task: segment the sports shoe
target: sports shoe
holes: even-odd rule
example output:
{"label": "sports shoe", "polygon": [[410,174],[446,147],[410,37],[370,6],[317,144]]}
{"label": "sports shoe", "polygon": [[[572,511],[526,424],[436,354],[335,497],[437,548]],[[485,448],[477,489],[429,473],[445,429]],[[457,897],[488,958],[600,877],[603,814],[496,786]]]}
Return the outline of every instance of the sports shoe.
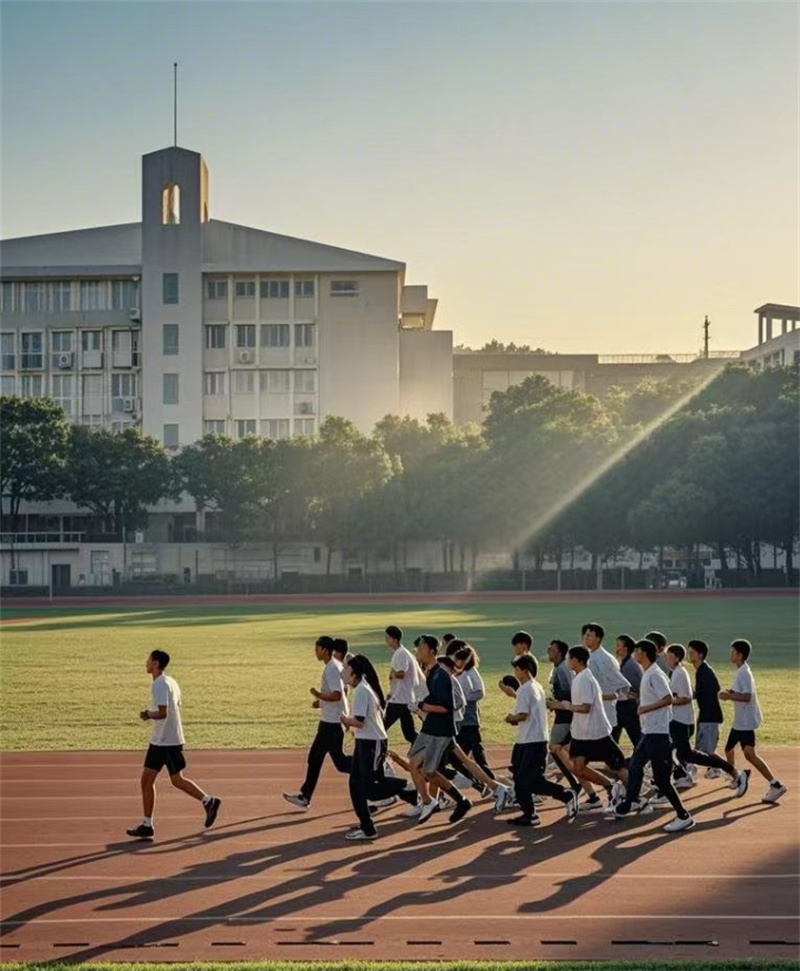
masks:
{"label": "sports shoe", "polygon": [[440,790],[438,794],[438,805],[440,809],[446,809],[455,804],[455,801],[449,793],[444,790]]}
{"label": "sports shoe", "polygon": [[732,779],[732,780],[728,782],[728,788],[733,789],[737,789],[738,787],[738,781]]}
{"label": "sports shoe", "polygon": [[398,799],[395,795],[387,798],[368,803],[370,810],[379,810],[389,808],[393,806],[397,803]]}
{"label": "sports shoe", "polygon": [[418,800],[417,803],[402,814],[402,818],[418,818],[422,811],[422,804],[421,800]]}
{"label": "sports shoe", "polygon": [[508,805],[511,794],[509,788],[499,783],[494,792],[495,808],[495,813],[500,813],[504,811]]}
{"label": "sports shoe", "polygon": [[669,807],[670,803],[668,799],[665,795],[656,795],[648,800],[649,805],[654,808],[660,808]]}
{"label": "sports shoe", "polygon": [[739,773],[738,786],[736,793],[737,797],[741,797],[745,795],[749,786],[750,770],[744,770]]}
{"label": "sports shoe", "polygon": [[418,818],[418,824],[425,822],[436,810],[439,805],[437,800],[431,800],[429,803],[420,805],[421,807]]}
{"label": "sports shoe", "polygon": [[295,794],[283,793],[283,798],[288,802],[294,806],[301,809],[306,810],[309,808],[310,804],[308,800],[301,794]]}
{"label": "sports shoe", "polygon": [[626,786],[620,779],[614,782],[611,790],[610,799],[611,804],[613,805],[625,798],[626,792]]}
{"label": "sports shoe", "polygon": [[568,800],[565,802],[566,820],[568,824],[572,824],[575,820],[578,814],[578,801],[577,796],[574,792],[570,791],[568,795]]}
{"label": "sports shoe", "polygon": [[654,809],[648,800],[641,799],[637,802],[632,804],[631,811],[639,815],[650,815],[654,814]]}
{"label": "sports shoe", "polygon": [[384,777],[397,777],[396,771],[393,765],[389,760],[385,760],[383,767]]}
{"label": "sports shoe", "polygon": [[127,835],[134,838],[143,839],[154,839],[154,828],[151,826],[147,826],[143,823],[134,828],[126,830]]}
{"label": "sports shoe", "polygon": [[696,779],[697,773],[697,767],[694,763],[689,763],[684,767],[687,774],[692,780]]}
{"label": "sports shoe", "polygon": [[603,803],[599,796],[596,793],[591,796],[587,796],[579,805],[578,809],[579,813],[596,811],[603,808]]}
{"label": "sports shoe", "polygon": [[212,826],[216,819],[221,805],[221,799],[213,796],[205,806],[205,821],[204,825],[207,829]]}
{"label": "sports shoe", "polygon": [[456,806],[448,819],[451,824],[456,823],[462,819],[469,811],[473,805],[469,799],[463,798]]}
{"label": "sports shoe", "polygon": [[345,839],[349,841],[374,841],[377,837],[377,832],[373,833],[366,833],[360,828],[349,831],[345,836]]}
{"label": "sports shoe", "polygon": [[718,779],[722,774],[722,770],[712,767],[708,767],[704,775],[705,779]]}
{"label": "sports shoe", "polygon": [[676,833],[690,830],[696,826],[694,819],[690,815],[682,819],[676,816],[671,822],[662,827],[663,831],[670,833]]}
{"label": "sports shoe", "polygon": [[696,783],[690,776],[686,775],[676,780],[674,784],[675,789],[681,791],[688,790],[695,787]]}
{"label": "sports shoe", "polygon": [[541,825],[541,818],[536,814],[529,816],[524,814],[505,821],[510,825],[525,827],[536,827]]}
{"label": "sports shoe", "polygon": [[772,782],[769,786],[764,796],[761,801],[768,804],[775,803],[787,792],[787,788],[778,782]]}

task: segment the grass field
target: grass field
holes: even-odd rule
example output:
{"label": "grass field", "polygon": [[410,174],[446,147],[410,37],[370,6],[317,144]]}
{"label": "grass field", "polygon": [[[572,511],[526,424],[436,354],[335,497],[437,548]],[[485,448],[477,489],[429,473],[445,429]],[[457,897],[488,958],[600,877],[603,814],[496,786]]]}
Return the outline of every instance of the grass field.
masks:
{"label": "grass field", "polygon": [[[305,607],[300,605],[137,607],[24,611],[7,610],[3,614],[1,747],[6,750],[126,749],[143,747],[150,731],[136,716],[149,702],[149,680],[143,668],[146,655],[155,648],[164,648],[174,657],[170,671],[182,685],[184,721],[189,748],[294,747],[308,744],[317,718],[310,705],[309,687],[318,685],[321,667],[314,657],[313,641],[322,632],[347,637],[353,650],[368,654],[387,676],[389,655],[381,632],[389,622],[402,626],[409,644],[418,633],[451,630],[470,641],[482,655],[482,672],[488,688],[483,708],[484,737],[491,743],[511,743],[511,730],[501,721],[509,702],[494,686],[498,677],[509,670],[510,636],[519,627],[535,633],[535,653],[543,659],[548,641],[555,636],[577,644],[582,623],[594,619],[605,626],[612,649],[614,634],[626,631],[636,637],[655,627],[677,642],[700,636],[712,645],[711,661],[724,688],[730,684],[733,670],[727,659],[730,639],[745,636],[755,644],[752,660],[766,722],[758,735],[765,744],[796,744],[800,741],[797,602],[788,597],[630,600],[586,596],[586,600],[536,603],[496,602],[411,607],[391,605]],[[540,680],[547,679],[548,663],[540,667]]]}

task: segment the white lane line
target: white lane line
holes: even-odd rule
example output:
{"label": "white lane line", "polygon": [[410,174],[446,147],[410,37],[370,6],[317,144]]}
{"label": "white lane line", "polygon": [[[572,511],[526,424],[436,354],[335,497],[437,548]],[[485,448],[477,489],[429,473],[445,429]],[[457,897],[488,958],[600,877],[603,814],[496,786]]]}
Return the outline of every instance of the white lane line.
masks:
{"label": "white lane line", "polygon": [[[346,873],[331,881],[335,885],[336,879],[343,880],[361,879],[371,881],[375,879],[410,880],[443,880],[447,882],[464,881],[475,879],[505,881],[509,879],[558,879],[595,878],[607,881],[611,879],[644,880],[686,880],[685,874],[616,874],[604,872],[535,872],[516,872],[510,875],[475,873],[461,875],[405,873],[372,873],[366,874]],[[84,881],[88,880],[108,882],[151,880],[178,882],[214,883],[221,880],[230,881],[240,880],[269,882],[275,879],[283,879],[286,873],[297,875],[312,871],[299,869],[283,869],[281,875],[223,873],[212,876],[164,876],[160,874],[130,874],[114,876],[94,875],[52,875],[19,877],[0,875],[0,886],[5,884],[9,886],[33,880],[53,882],[62,881]],[[800,874],[744,874],[703,874],[702,879],[725,880],[797,880]],[[40,864],[44,868],[52,864]]]}
{"label": "white lane line", "polygon": [[666,914],[633,914],[629,913],[593,915],[583,913],[554,915],[532,914],[489,914],[451,915],[431,914],[429,905],[422,913],[415,915],[379,915],[331,916],[325,919],[319,916],[259,917],[237,916],[228,914],[210,915],[203,917],[163,916],[153,917],[71,918],[39,918],[28,920],[0,920],[0,926],[5,927],[44,924],[106,924],[128,923],[138,924],[197,923],[221,923],[231,924],[254,923],[299,923],[322,924],[341,922],[412,921],[418,923],[422,921],[468,921],[473,922],[490,921],[521,921],[532,920],[542,922],[560,920],[583,922],[590,920],[619,921],[627,920],[734,921],[800,921],[800,915],[769,915],[690,914],[686,915]]}

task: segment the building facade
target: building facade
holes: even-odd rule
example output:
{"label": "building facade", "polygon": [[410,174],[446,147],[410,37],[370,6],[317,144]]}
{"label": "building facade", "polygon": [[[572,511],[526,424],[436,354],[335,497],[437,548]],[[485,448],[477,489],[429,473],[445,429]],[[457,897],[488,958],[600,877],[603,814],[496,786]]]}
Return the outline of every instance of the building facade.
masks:
{"label": "building facade", "polygon": [[750,366],[760,368],[794,365],[800,365],[800,307],[773,303],[769,303],[761,306],[754,311],[758,316],[758,344],[742,353],[741,358]]}
{"label": "building facade", "polygon": [[452,417],[452,333],[433,330],[436,305],[423,286],[406,286],[404,263],[210,219],[208,167],[198,153],[175,147],[151,153],[142,158],[142,222],[2,241],[0,252],[2,280],[1,393],[54,399],[73,422],[116,430],[138,424],[170,449],[193,442],[205,434],[258,435],[275,439],[314,435],[326,414],[346,417],[367,433],[387,413],[424,417],[435,410]]}

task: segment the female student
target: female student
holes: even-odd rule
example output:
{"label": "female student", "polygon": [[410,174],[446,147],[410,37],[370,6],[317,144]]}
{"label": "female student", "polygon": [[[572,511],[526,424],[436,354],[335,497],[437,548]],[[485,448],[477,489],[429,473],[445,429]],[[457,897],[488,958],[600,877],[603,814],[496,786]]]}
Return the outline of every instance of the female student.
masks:
{"label": "female student", "polygon": [[464,644],[453,655],[456,666],[456,676],[464,692],[466,700],[466,710],[457,739],[459,745],[466,755],[472,755],[475,761],[491,779],[495,777],[489,766],[483,745],[480,727],[480,703],[485,695],[485,686],[479,672],[480,659],[478,654],[471,646]]}
{"label": "female student", "polygon": [[399,778],[387,778],[383,772],[387,749],[387,734],[384,727],[383,714],[385,700],[377,673],[369,659],[362,655],[352,657],[345,668],[345,674],[352,688],[351,714],[340,716],[341,725],[354,729],[355,747],[350,770],[349,787],[352,804],[360,824],[346,834],[346,839],[352,841],[373,841],[378,834],[369,809],[369,802],[397,796],[412,804],[416,803],[416,790],[406,790],[406,781]]}

